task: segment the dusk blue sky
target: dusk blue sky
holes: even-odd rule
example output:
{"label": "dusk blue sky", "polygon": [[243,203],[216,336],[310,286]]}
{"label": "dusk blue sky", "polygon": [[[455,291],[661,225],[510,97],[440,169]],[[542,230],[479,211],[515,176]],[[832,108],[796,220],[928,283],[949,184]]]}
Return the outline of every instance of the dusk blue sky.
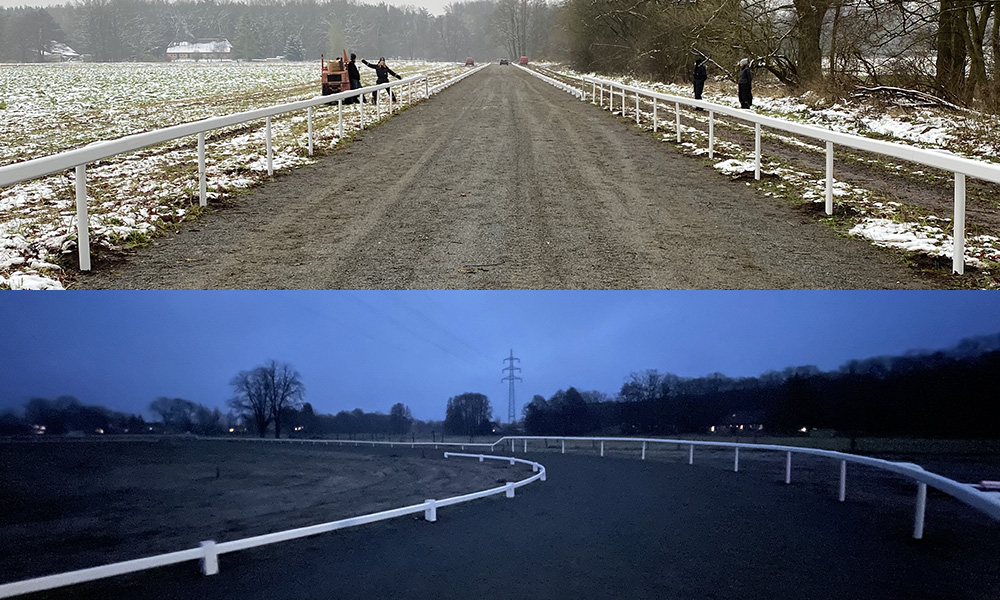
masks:
{"label": "dusk blue sky", "polygon": [[232,376],[273,358],[298,368],[308,391],[305,397],[320,413],[356,409],[387,412],[395,401],[407,404],[418,419],[442,419],[447,398],[467,391],[489,395],[497,417],[506,418],[507,388],[501,381],[504,359],[512,348],[521,361],[523,383],[517,384],[518,409],[536,393],[546,397],[569,386],[615,394],[631,372],[651,368],[684,376],[698,376],[717,371],[731,376],[754,375],[791,366],[812,364],[829,371],[850,359],[949,347],[966,337],[1000,332],[1000,294],[975,292],[268,292],[155,292],[1,293],[0,302],[3,330],[0,346],[0,408],[19,407],[31,397],[77,396],[82,402],[148,415],[148,404],[158,396],[180,397],[225,410]]}

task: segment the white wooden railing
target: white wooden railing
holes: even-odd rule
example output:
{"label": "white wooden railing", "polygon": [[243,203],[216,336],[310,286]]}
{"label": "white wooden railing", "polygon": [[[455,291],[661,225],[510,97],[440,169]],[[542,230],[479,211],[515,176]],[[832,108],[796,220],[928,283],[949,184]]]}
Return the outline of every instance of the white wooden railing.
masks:
{"label": "white wooden railing", "polygon": [[943,150],[928,150],[899,143],[878,140],[766,116],[751,111],[654,91],[594,77],[586,76],[580,78],[586,95],[586,83],[591,86],[590,97],[592,102],[604,107],[606,94],[609,109],[613,110],[618,98],[624,116],[627,101],[626,93],[634,95],[636,124],[640,123],[641,115],[639,108],[640,97],[648,98],[653,104],[652,119],[653,132],[657,131],[660,125],[658,110],[660,101],[673,104],[674,124],[677,142],[681,142],[680,106],[700,108],[708,113],[708,151],[710,159],[714,157],[714,127],[717,113],[753,123],[755,130],[755,178],[759,180],[761,175],[761,126],[824,141],[826,145],[825,200],[826,215],[833,215],[833,161],[835,144],[921,164],[954,173],[953,241],[952,266],[954,273],[964,274],[966,187],[966,175],[1000,184],[1000,166],[955,155]]}
{"label": "white wooden railing", "polygon": [[619,446],[629,446],[639,452],[640,460],[645,460],[648,445],[678,445],[688,447],[688,464],[694,464],[695,446],[734,449],[733,470],[739,471],[740,450],[778,452],[785,452],[785,483],[789,484],[791,480],[793,453],[823,457],[840,461],[840,476],[838,490],[838,501],[845,501],[846,489],[847,463],[861,464],[907,477],[917,482],[917,491],[914,520],[913,537],[920,540],[923,536],[927,489],[928,485],[951,496],[1000,522],[1000,498],[995,494],[978,490],[973,485],[957,482],[948,478],[925,470],[917,464],[897,462],[828,450],[780,445],[651,438],[525,436],[506,436],[494,443],[493,448],[509,442],[511,452],[515,452],[515,441],[523,441],[523,452],[528,452],[528,441],[561,441],[561,453],[565,453],[567,441],[600,443],[600,456],[605,456],[605,443],[613,443]]}
{"label": "white wooden railing", "polygon": [[225,542],[205,541],[195,548],[25,580],[0,585],[0,598],[4,598],[51,589],[194,560],[200,561],[202,574],[213,575],[219,572],[218,555],[291,540],[422,512],[426,521],[433,522],[437,520],[437,509],[504,493],[507,498],[515,497],[515,489],[546,479],[545,467],[539,463],[519,458],[445,452],[444,457],[461,457],[478,458],[479,462],[489,459],[507,461],[512,465],[519,463],[531,466],[535,475],[515,482],[508,482],[501,486],[467,494],[443,499],[429,499],[422,503],[325,523]]}
{"label": "white wooden railing", "polygon": [[[307,142],[309,155],[313,155],[313,108],[336,103],[338,114],[338,136],[344,138],[344,124],[343,105],[345,100],[404,85],[407,102],[412,104],[414,97],[414,83],[418,86],[417,95],[425,99],[477,71],[480,67],[430,88],[427,75],[415,75],[391,82],[309,99],[192,122],[128,136],[114,140],[95,142],[83,147],[52,155],[0,167],[0,187],[38,178],[69,169],[75,169],[78,248],[80,270],[91,270],[87,200],[86,166],[90,163],[176,139],[197,135],[199,194],[200,206],[207,206],[207,193],[205,163],[205,134],[211,131],[265,118],[265,149],[268,176],[273,175],[273,157],[271,123],[273,117],[307,109]],[[366,125],[364,102],[358,104],[362,129]],[[376,103],[374,120],[381,117],[382,103]],[[389,94],[388,110],[391,115],[393,100]]]}

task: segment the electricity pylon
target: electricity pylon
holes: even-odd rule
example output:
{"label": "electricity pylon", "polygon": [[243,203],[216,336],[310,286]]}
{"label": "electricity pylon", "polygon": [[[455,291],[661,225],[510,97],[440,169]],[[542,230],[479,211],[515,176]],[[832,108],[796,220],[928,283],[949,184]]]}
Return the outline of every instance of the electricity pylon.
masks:
{"label": "electricity pylon", "polygon": [[523,381],[522,378],[515,375],[515,371],[522,371],[519,367],[514,366],[515,361],[521,360],[514,357],[511,349],[509,357],[504,359],[504,362],[509,364],[502,370],[508,373],[501,381],[509,381],[509,393],[508,416],[508,422],[513,424],[516,420],[515,389],[515,381]]}

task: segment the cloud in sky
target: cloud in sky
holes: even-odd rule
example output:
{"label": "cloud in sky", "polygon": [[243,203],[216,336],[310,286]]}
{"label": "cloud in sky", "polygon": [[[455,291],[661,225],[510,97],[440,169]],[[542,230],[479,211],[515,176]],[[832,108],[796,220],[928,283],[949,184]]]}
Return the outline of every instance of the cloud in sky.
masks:
{"label": "cloud in sky", "polygon": [[809,364],[832,370],[850,359],[948,347],[965,337],[998,332],[1000,295],[972,292],[98,292],[44,294],[0,293],[4,330],[0,351],[0,408],[21,406],[28,398],[68,395],[123,411],[144,412],[156,396],[180,397],[223,409],[231,393],[229,382],[238,371],[250,369],[271,358],[290,363],[302,373],[308,399],[320,413],[356,409],[387,412],[396,401],[409,405],[417,419],[442,419],[447,398],[469,390],[489,395],[497,416],[506,417],[507,389],[501,369],[510,350],[521,360],[523,382],[517,388],[519,408],[536,393],[547,397],[570,386],[615,394],[630,372],[651,368],[691,377],[718,371],[730,376],[757,375],[767,370]]}

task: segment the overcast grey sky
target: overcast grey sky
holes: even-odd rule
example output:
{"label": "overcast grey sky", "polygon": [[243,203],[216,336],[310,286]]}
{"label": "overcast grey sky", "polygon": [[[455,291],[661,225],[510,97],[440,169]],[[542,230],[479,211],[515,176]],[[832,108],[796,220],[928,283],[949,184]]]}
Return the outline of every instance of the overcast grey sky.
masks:
{"label": "overcast grey sky", "polygon": [[506,417],[507,387],[501,381],[504,356],[512,349],[521,360],[523,383],[518,385],[518,408],[535,393],[547,397],[570,386],[615,394],[630,372],[653,368],[690,377],[717,371],[736,377],[807,363],[832,370],[850,359],[949,347],[965,337],[1000,332],[1000,294],[959,292],[120,292],[23,293],[0,293],[0,407],[20,406],[31,397],[77,396],[82,402],[142,413],[157,396],[180,397],[223,409],[231,393],[230,378],[273,358],[294,365],[302,374],[309,400],[320,413],[355,409],[386,412],[396,401],[409,405],[417,419],[442,419],[448,397],[467,391],[488,394],[499,417]]}

